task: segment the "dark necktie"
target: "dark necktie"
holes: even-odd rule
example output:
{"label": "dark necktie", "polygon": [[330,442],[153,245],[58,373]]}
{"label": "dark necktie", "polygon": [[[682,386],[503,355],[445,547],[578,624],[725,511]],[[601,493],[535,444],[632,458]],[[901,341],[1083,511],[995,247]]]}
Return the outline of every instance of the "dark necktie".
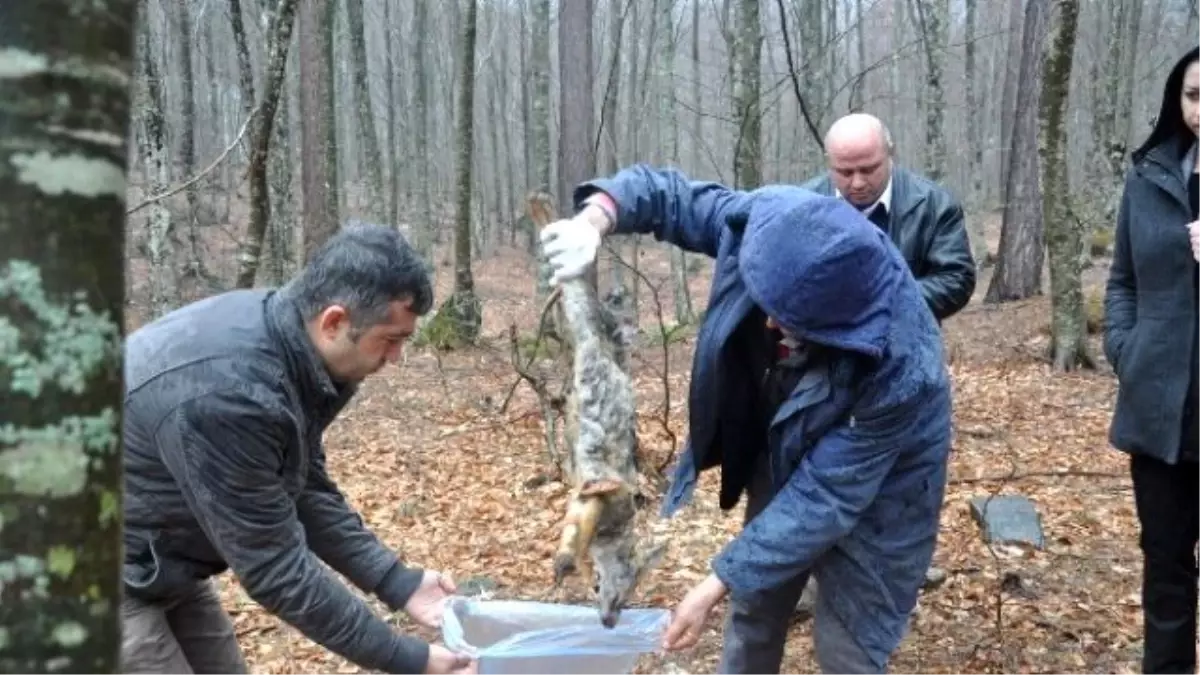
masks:
{"label": "dark necktie", "polygon": [[886,205],[878,203],[868,216],[868,220],[869,220],[882,230],[886,232],[888,231],[888,217]]}

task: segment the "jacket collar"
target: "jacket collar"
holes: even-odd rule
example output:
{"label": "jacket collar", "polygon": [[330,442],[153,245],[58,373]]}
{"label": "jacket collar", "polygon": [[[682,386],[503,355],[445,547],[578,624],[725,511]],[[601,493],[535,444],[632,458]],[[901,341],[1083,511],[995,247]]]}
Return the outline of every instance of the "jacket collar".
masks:
{"label": "jacket collar", "polygon": [[311,341],[297,305],[281,291],[272,291],[267,300],[267,319],[280,347],[289,378],[298,388],[299,395],[307,410],[324,418],[327,423],[355,392],[355,385],[349,384],[341,385],[333,380]]}
{"label": "jacket collar", "polygon": [[[893,161],[889,183],[878,203],[883,203],[887,207],[889,216],[901,217],[906,215],[924,202],[928,195],[928,191],[915,184],[912,175],[905,169],[899,166]],[[833,184],[827,172],[814,186],[816,192],[841,198],[841,194]]]}
{"label": "jacket collar", "polygon": [[1186,157],[1190,154],[1191,148],[1185,148],[1181,138],[1172,138],[1149,150],[1137,167],[1138,172],[1148,180],[1170,195],[1185,209],[1189,209],[1186,184],[1187,174],[1183,167]]}

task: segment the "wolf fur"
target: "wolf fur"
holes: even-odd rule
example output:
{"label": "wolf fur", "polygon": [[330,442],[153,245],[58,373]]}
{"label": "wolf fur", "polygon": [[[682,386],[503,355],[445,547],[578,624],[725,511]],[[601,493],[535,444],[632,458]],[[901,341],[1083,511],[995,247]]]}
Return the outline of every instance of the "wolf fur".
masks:
{"label": "wolf fur", "polygon": [[[567,448],[564,470],[573,487],[554,563],[556,584],[578,569],[580,560],[587,552],[595,577],[601,621],[607,627],[615,626],[622,609],[628,604],[645,572],[658,563],[664,550],[662,545],[642,549],[636,531],[636,519],[639,508],[636,399],[628,365],[633,333],[627,321],[622,321],[623,293],[610,294],[608,303],[602,303],[590,283],[582,277],[563,282],[555,293],[560,304],[562,324],[572,352],[573,376],[566,403],[565,433]],[[531,218],[541,227],[550,221],[550,210],[530,199]]]}

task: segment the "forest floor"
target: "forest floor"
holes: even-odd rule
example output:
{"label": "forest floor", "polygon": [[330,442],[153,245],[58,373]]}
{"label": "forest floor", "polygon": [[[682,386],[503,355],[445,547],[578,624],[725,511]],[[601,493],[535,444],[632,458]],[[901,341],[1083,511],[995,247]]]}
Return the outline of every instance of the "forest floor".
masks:
{"label": "forest floor", "polygon": [[[1093,336],[1099,370],[1053,375],[1042,358],[1048,341],[1049,303],[1044,297],[997,307],[982,304],[991,269],[982,274],[973,303],[944,325],[955,390],[955,440],[935,565],[948,571],[946,583],[923,593],[910,630],[891,663],[893,672],[1137,672],[1140,649],[1140,556],[1125,457],[1108,446],[1106,435],[1116,384]],[[527,335],[535,329],[539,308],[533,299],[533,266],[523,252],[499,248],[475,265],[475,278],[485,309],[482,347],[439,354],[410,348],[406,361],[371,378],[325,436],[330,471],[369,526],[411,563],[451,573],[460,582],[481,574],[496,582],[495,597],[540,600],[549,597],[552,554],[568,488],[559,482],[538,482],[548,467],[541,416],[534,395],[522,384],[505,412],[499,409],[517,378],[509,359],[507,329],[514,321]],[[688,330],[669,344],[666,376],[654,302],[643,286],[641,324],[647,336],[635,359],[643,450],[654,465],[664,462],[685,437],[685,403],[693,340]],[[706,474],[691,506],[674,519],[652,525],[671,542],[664,561],[643,583],[639,605],[669,608],[708,572],[708,560],[740,529],[741,507],[725,514],[716,507],[715,476]],[[252,603],[228,573],[219,582],[253,673],[360,672],[355,666],[317,646]],[[1045,551],[988,548],[968,511],[969,498],[991,494],[1021,494],[1036,502],[1046,533]],[[689,653],[644,656],[638,672],[714,672],[721,645],[720,618],[715,616],[703,641]],[[794,623],[782,672],[815,672],[809,622]],[[656,284],[668,277],[667,259],[659,245],[643,246],[642,271]],[[699,310],[706,296],[709,265],[700,262],[691,289]],[[1084,276],[1089,292],[1102,293],[1107,262],[1101,259]],[[589,603],[590,585],[576,579],[558,600]],[[438,299],[448,296],[453,268],[438,266]],[[664,431],[664,382],[669,383],[670,405]],[[672,317],[670,293],[663,288],[664,316]],[[996,250],[997,224],[989,224],[990,250]],[[395,618],[398,630],[415,630],[405,617]],[[654,510],[662,489],[648,483]]]}

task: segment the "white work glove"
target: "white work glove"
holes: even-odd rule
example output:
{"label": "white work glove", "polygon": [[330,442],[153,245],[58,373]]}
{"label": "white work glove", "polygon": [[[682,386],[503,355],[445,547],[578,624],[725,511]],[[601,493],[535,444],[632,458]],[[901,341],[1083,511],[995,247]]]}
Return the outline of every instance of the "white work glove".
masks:
{"label": "white work glove", "polygon": [[582,217],[554,221],[542,229],[540,235],[543,254],[547,259],[552,272],[551,284],[557,285],[567,280],[581,276],[595,260],[601,241],[601,234],[594,225]]}
{"label": "white work glove", "polygon": [[1197,262],[1200,262],[1200,221],[1193,221],[1187,225],[1191,247],[1194,258]]}

